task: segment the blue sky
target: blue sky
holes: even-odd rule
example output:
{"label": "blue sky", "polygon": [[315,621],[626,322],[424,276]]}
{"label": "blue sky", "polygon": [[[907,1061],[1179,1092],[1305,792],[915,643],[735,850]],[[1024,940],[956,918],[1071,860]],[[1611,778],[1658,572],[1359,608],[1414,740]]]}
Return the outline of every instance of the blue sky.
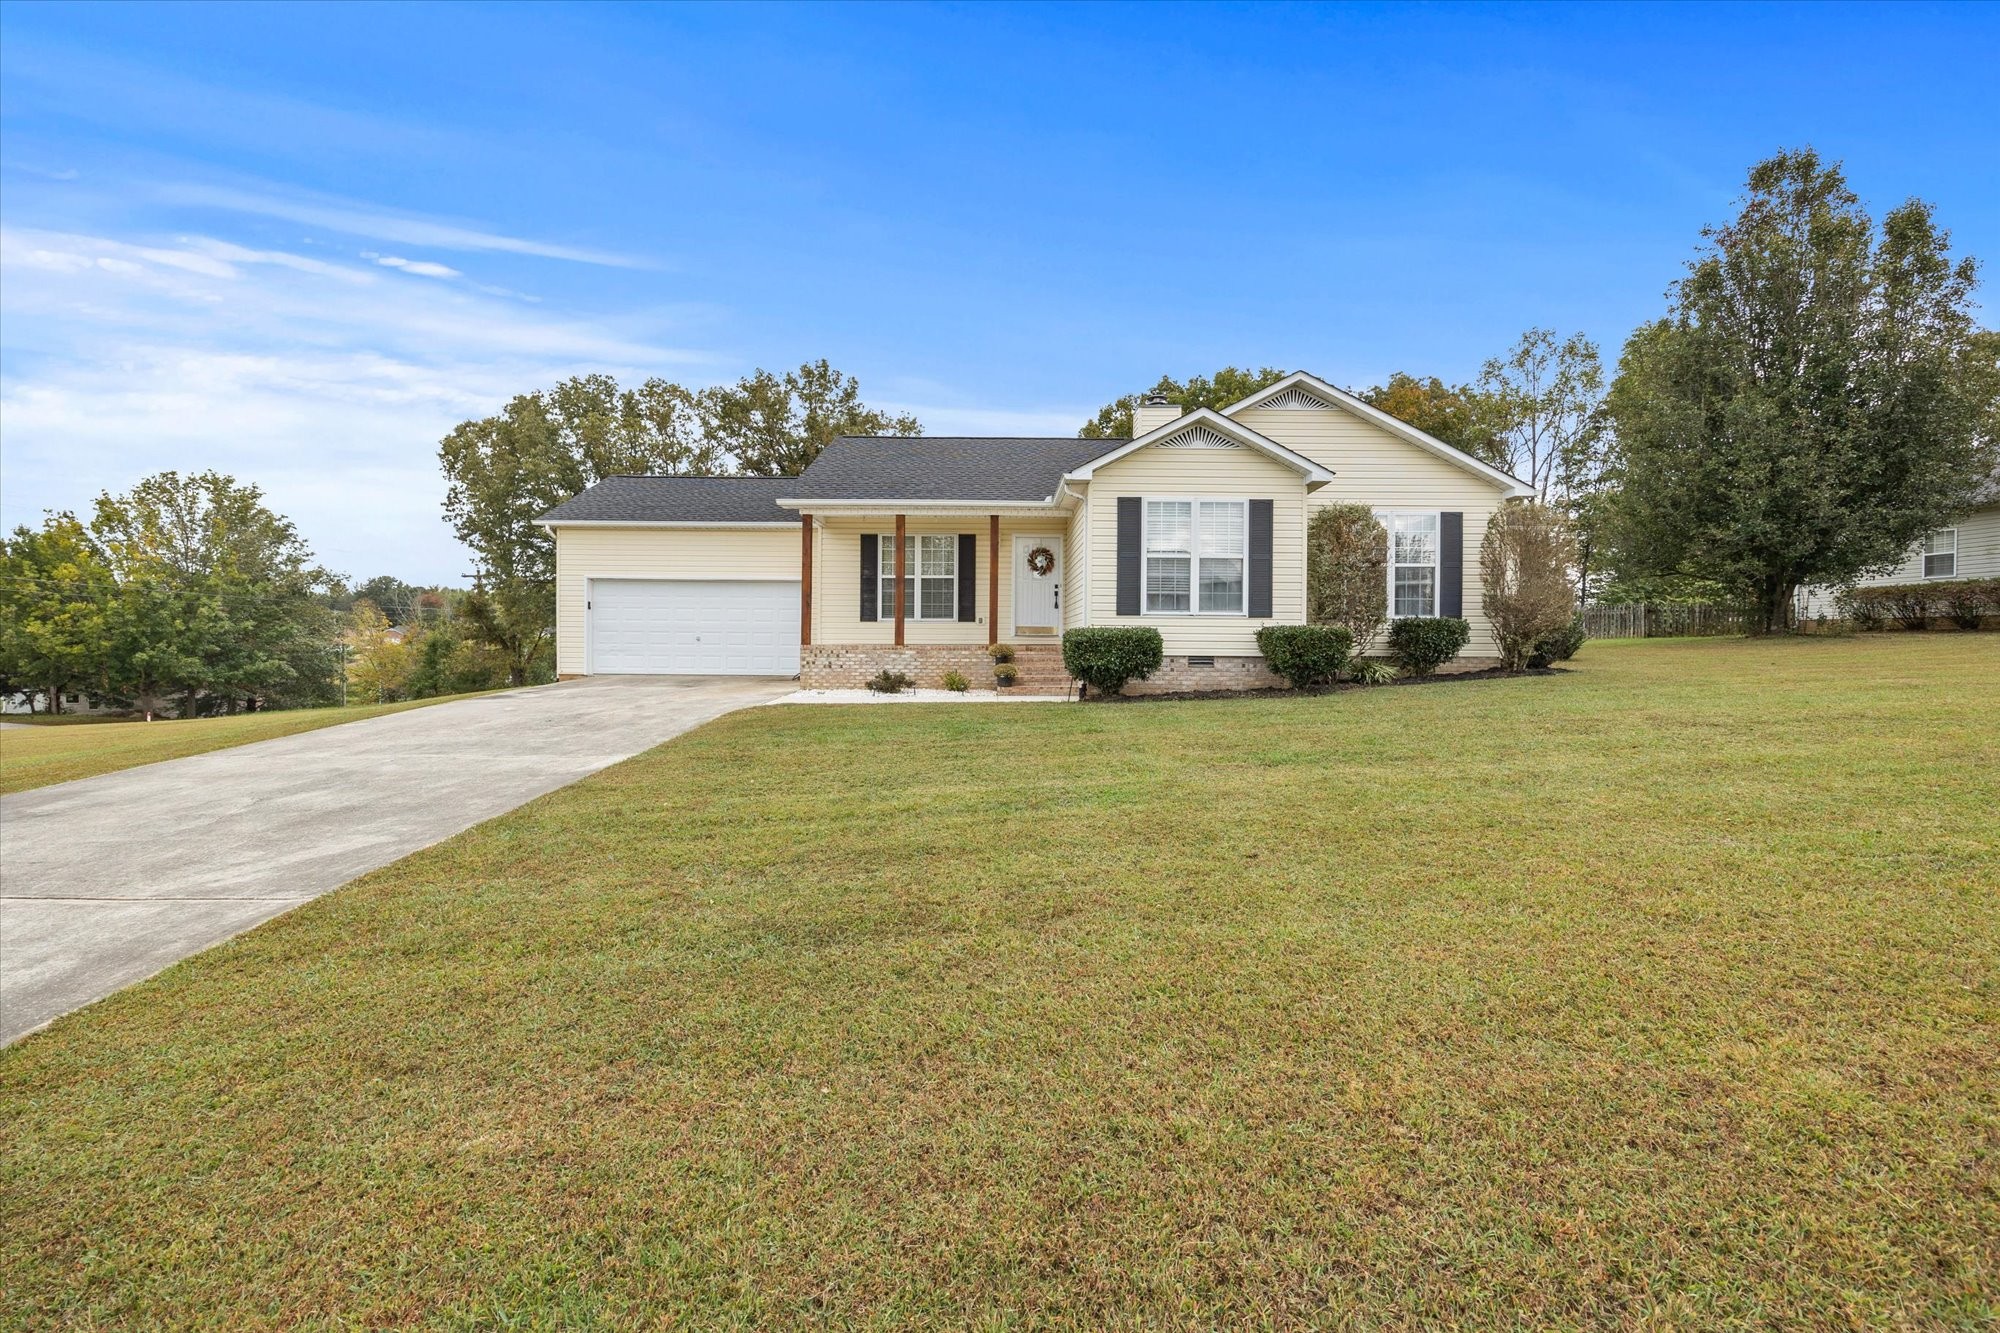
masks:
{"label": "blue sky", "polygon": [[1914,194],[1931,201],[1965,253],[2000,257],[2000,101],[1988,63],[2000,40],[1995,6],[951,6],[787,7],[51,6],[14,3],[0,10],[0,509],[9,527],[167,467],[217,467],[261,484],[334,569],[456,581],[469,566],[441,521],[435,442],[455,422],[576,371],[710,383],[822,356],[858,376],[870,401],[916,412],[931,432],[1070,432],[1106,399],[1232,362],[1302,368],[1360,387],[1399,369],[1463,379],[1531,324],[1589,333],[1612,359],[1763,155],[1807,142],[1839,160],[1876,212]]}

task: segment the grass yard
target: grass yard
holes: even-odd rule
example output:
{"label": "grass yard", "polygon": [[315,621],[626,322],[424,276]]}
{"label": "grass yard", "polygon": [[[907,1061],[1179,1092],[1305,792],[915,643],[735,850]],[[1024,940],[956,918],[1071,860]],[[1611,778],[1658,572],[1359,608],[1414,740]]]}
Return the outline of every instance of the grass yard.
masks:
{"label": "grass yard", "polygon": [[744,711],[388,868],[0,1052],[0,1281],[12,1324],[47,1327],[1247,1327],[1991,1327],[2000,1274],[2000,634],[1591,644],[1567,676],[1278,700],[1099,706],[763,708]]}
{"label": "grass yard", "polygon": [[387,704],[273,711],[211,718],[144,721],[76,719],[76,726],[59,716],[41,720],[26,730],[0,729],[0,795],[303,732],[469,696],[457,695]]}

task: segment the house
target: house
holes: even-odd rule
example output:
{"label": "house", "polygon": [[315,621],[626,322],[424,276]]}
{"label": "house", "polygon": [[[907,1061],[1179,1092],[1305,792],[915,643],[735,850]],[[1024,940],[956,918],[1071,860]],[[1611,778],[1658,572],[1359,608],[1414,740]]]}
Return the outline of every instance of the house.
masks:
{"label": "house", "polygon": [[1323,380],[1300,372],[1221,410],[1191,411],[1151,398],[1135,411],[1134,438],[839,438],[797,478],[610,477],[543,516],[557,543],[557,673],[797,674],[806,687],[854,687],[887,667],[931,684],[947,670],[990,680],[989,644],[1015,645],[1026,685],[1060,679],[1060,634],[1076,626],[1153,625],[1164,639],[1165,668],[1139,689],[1233,688],[1278,684],[1256,649],[1257,629],[1306,618],[1305,530],[1310,513],[1330,503],[1371,505],[1393,534],[1385,587],[1395,616],[1464,615],[1473,631],[1460,666],[1488,666],[1498,651],[1480,605],[1478,550],[1489,518],[1507,501],[1530,494],[1524,483],[1393,418]]}
{"label": "house", "polygon": [[[1976,498],[1974,507],[1951,525],[1932,532],[1912,545],[1898,564],[1889,571],[1856,580],[1857,588],[1981,579],[2000,579],[2000,471],[1994,472]],[[1814,619],[1837,616],[1836,589],[1815,586],[1802,595],[1801,617]]]}

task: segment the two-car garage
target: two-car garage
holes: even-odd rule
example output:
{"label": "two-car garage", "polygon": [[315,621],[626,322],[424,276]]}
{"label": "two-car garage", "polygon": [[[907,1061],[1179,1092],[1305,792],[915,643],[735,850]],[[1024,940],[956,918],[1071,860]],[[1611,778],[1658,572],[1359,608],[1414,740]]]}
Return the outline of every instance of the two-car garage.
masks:
{"label": "two-car garage", "polygon": [[587,674],[679,674],[793,676],[800,668],[800,583],[795,581],[698,580],[590,578],[586,598]]}

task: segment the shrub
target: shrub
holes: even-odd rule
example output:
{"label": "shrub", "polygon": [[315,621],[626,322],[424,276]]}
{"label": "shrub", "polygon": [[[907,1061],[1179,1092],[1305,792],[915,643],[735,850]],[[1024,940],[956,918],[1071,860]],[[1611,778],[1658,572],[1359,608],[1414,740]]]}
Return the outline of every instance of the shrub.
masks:
{"label": "shrub", "polygon": [[1504,668],[1517,671],[1534,659],[1542,640],[1569,625],[1575,613],[1575,598],[1568,578],[1578,554],[1565,517],[1551,506],[1528,502],[1504,505],[1490,520],[1481,544],[1482,606],[1495,634]]}
{"label": "shrub", "polygon": [[1146,627],[1100,627],[1066,630],[1062,641],[1063,661],[1068,674],[1088,687],[1109,695],[1118,694],[1129,680],[1145,679],[1161,666],[1163,659],[1163,641],[1157,629]]}
{"label": "shrub", "polygon": [[1547,635],[1538,642],[1530,659],[1530,666],[1570,660],[1588,638],[1581,612],[1572,615],[1568,623]]}
{"label": "shrub", "polygon": [[1986,614],[2000,614],[2000,579],[1968,579],[1931,582],[1842,588],[1834,598],[1836,613],[1858,630],[1883,629],[1891,619],[1903,629],[1914,631],[1928,629],[1934,617],[1945,616],[1961,629],[1979,629]]}
{"label": "shrub", "polygon": [[1359,684],[1372,686],[1385,685],[1395,681],[1397,674],[1396,669],[1391,663],[1378,659],[1355,659],[1350,665],[1349,669],[1352,679]]}
{"label": "shrub", "polygon": [[1277,625],[1260,628],[1256,637],[1258,646],[1271,669],[1298,689],[1317,689],[1332,684],[1346,664],[1351,654],[1352,638],[1346,627],[1334,625]]}
{"label": "shrub", "polygon": [[996,664],[1013,662],[1017,651],[1012,645],[996,643],[989,646],[987,650],[988,655]]}
{"label": "shrub", "polygon": [[1010,663],[1001,663],[996,665],[994,673],[997,684],[1001,686],[1012,686],[1019,678],[1019,668]]}
{"label": "shrub", "polygon": [[1932,590],[1926,585],[1895,585],[1882,590],[1885,605],[1889,613],[1903,629],[1910,631],[1923,631],[1930,627]]}
{"label": "shrub", "polygon": [[1366,505],[1336,504],[1317,510],[1309,520],[1307,536],[1307,618],[1310,623],[1342,626],[1349,632],[1353,652],[1364,652],[1371,646],[1387,617],[1387,584],[1388,534]]}
{"label": "shrub", "polygon": [[1956,627],[1965,630],[1978,630],[1986,614],[2000,612],[2000,579],[1992,580],[1964,580],[1941,585],[1937,595],[1940,608]]}
{"label": "shrub", "polygon": [[910,676],[904,673],[885,669],[867,682],[867,689],[878,693],[896,694],[913,686],[915,682]]}
{"label": "shrub", "polygon": [[1394,621],[1389,630],[1389,647],[1397,663],[1412,676],[1429,676],[1441,665],[1455,657],[1469,640],[1469,623],[1460,617],[1412,617]]}
{"label": "shrub", "polygon": [[970,682],[963,674],[955,670],[951,670],[944,674],[941,682],[944,689],[954,692],[966,692],[969,688]]}
{"label": "shrub", "polygon": [[1836,613],[1845,621],[1852,623],[1858,630],[1871,631],[1882,629],[1885,609],[1879,599],[1871,595],[1875,590],[1849,587],[1839,590],[1834,599]]}

